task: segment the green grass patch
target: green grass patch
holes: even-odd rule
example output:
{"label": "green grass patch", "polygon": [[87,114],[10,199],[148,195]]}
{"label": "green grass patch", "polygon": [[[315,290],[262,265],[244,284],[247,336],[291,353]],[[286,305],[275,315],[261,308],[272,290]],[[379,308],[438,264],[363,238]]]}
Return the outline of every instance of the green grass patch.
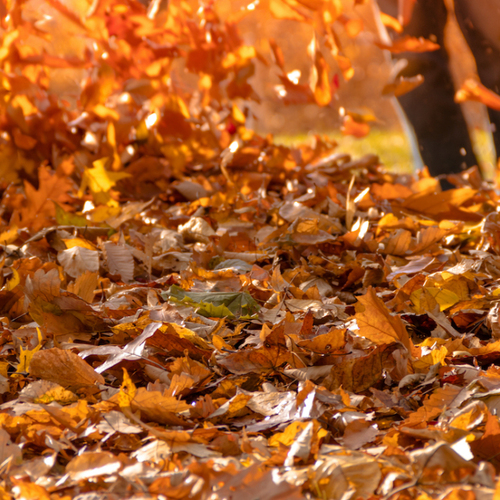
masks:
{"label": "green grass patch", "polygon": [[[336,131],[324,134],[338,143],[338,151],[350,154],[354,159],[369,153],[378,155],[382,163],[392,172],[407,173],[413,172],[413,164],[409,141],[402,132],[394,130],[381,130],[373,129],[367,137],[360,139],[350,136],[345,136]],[[296,146],[305,142],[311,142],[313,138],[313,134],[299,134],[295,135],[279,135],[275,136],[275,142],[289,146]]]}

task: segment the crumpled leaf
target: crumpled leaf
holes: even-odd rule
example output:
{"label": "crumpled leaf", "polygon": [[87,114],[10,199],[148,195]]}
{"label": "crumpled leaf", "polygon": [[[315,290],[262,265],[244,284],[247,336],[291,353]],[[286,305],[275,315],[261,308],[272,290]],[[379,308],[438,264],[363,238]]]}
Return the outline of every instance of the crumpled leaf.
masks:
{"label": "crumpled leaf", "polygon": [[162,324],[157,322],[152,322],[144,328],[143,332],[137,337],[126,345],[123,349],[117,346],[103,346],[94,348],[87,350],[80,354],[83,359],[91,355],[109,355],[110,357],[95,370],[99,374],[114,366],[124,360],[130,360],[135,361],[141,358],[144,347],[147,339],[151,337]]}

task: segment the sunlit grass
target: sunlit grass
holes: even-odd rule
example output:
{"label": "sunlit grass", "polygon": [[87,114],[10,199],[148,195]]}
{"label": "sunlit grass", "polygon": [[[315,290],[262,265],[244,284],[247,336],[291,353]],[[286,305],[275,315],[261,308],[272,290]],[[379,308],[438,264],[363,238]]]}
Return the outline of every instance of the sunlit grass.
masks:
{"label": "sunlit grass", "polygon": [[[350,136],[345,136],[338,132],[331,132],[326,135],[338,143],[338,151],[348,153],[354,158],[358,158],[366,154],[374,154],[378,155],[381,161],[390,171],[402,173],[409,173],[413,172],[413,164],[409,142],[405,135],[402,132],[393,130],[375,130],[371,131],[369,135],[364,138],[360,139]],[[296,135],[279,135],[275,136],[275,142],[290,146],[312,141],[312,135],[302,134]]]}
{"label": "sunlit grass", "polygon": [[[360,139],[350,136],[345,136],[338,132],[332,132],[324,134],[338,143],[338,151],[350,154],[354,159],[369,153],[378,155],[381,161],[390,171],[400,173],[412,173],[414,169],[410,145],[408,139],[402,132],[395,130],[375,130],[371,131],[367,137]],[[473,134],[474,151],[479,162],[485,179],[493,179],[495,175],[495,152],[491,135],[481,130],[475,130]],[[275,135],[275,142],[290,146],[311,142],[313,134],[297,134],[295,135]]]}

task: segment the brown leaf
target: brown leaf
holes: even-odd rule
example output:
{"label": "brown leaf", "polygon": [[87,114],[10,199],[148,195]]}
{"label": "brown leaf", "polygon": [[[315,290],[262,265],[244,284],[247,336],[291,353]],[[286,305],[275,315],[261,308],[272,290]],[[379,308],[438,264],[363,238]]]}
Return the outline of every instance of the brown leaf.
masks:
{"label": "brown leaf", "polygon": [[391,95],[397,97],[404,95],[413,90],[419,86],[424,83],[424,78],[421,74],[411,77],[399,77],[393,82],[385,85],[382,90],[382,95],[386,96]]}
{"label": "brown leaf", "polygon": [[119,459],[110,452],[87,452],[73,458],[66,467],[66,471],[72,480],[77,481],[87,480],[93,478],[105,475],[113,475],[123,467]]}
{"label": "brown leaf", "polygon": [[500,425],[498,421],[498,417],[488,412],[488,416],[485,427],[485,432],[480,438],[473,441],[470,445],[471,449],[475,456],[482,460],[486,460],[494,463],[497,469],[500,465],[500,461],[498,457],[500,442]]}
{"label": "brown leaf", "polygon": [[269,345],[269,347],[264,347],[257,349],[246,349],[233,353],[221,356],[217,356],[217,362],[232,373],[237,374],[244,374],[253,372],[258,373],[266,373],[274,371],[284,364],[289,361],[291,354],[287,349],[279,345]]}
{"label": "brown leaf", "polygon": [[64,350],[57,348],[52,348],[39,351],[34,354],[31,360],[30,367],[30,375],[39,378],[53,382],[58,384],[65,388],[73,390],[95,385],[95,383],[104,384],[104,378],[99,374],[79,356],[68,350]]}
{"label": "brown leaf", "polygon": [[358,334],[369,339],[377,345],[390,344],[394,342],[401,342],[410,353],[412,350],[412,344],[405,326],[402,320],[397,316],[392,315],[380,298],[379,299],[371,286],[365,295],[358,298],[358,304],[356,304],[356,311],[355,318],[359,328]]}
{"label": "brown leaf", "polygon": [[393,367],[394,361],[390,359],[392,354],[397,348],[397,344],[392,344],[379,346],[368,354],[364,356],[345,356],[339,363],[332,366],[330,373],[321,384],[330,390],[335,390],[341,387],[345,390],[357,393],[364,391],[376,384],[382,379],[384,369],[389,370]]}
{"label": "brown leaf", "polygon": [[112,274],[119,274],[122,280],[127,283],[133,280],[134,274],[134,262],[131,251],[124,245],[118,245],[109,241],[104,244],[104,248],[107,264],[109,269]]}

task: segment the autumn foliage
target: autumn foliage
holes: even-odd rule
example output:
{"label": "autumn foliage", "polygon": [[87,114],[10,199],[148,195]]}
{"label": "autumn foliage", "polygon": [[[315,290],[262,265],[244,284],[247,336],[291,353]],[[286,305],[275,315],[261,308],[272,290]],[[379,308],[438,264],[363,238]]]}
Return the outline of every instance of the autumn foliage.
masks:
{"label": "autumn foliage", "polygon": [[[97,0],[91,3],[44,0],[52,18],[34,15],[27,1],[9,0],[0,5],[2,32],[0,51],[0,335],[0,498],[55,500],[102,498],[237,499],[352,498],[453,499],[493,498],[499,470],[500,325],[500,224],[498,191],[473,169],[448,178],[455,188],[441,193],[439,182],[424,171],[415,177],[387,173],[373,154],[357,159],[336,152],[334,142],[318,137],[309,146],[282,147],[248,129],[249,100],[258,99],[251,81],[257,62],[273,66],[281,82],[276,91],[284,101],[329,105],[340,77],[345,84],[354,70],[342,50],[337,29],[354,38],[364,27],[359,19],[347,17],[339,0],[273,0],[221,15],[212,1],[196,9],[186,1],[153,2],[148,9],[136,0]],[[240,37],[237,22],[266,8],[277,18],[309,23],[315,33],[309,46],[311,70],[309,84],[296,83],[277,43],[269,41],[273,61]],[[404,32],[391,50],[433,50],[432,42],[405,38]],[[461,94],[462,99],[497,100],[471,81]],[[367,123],[347,111],[344,127],[363,137]],[[403,30],[395,18],[381,19],[397,33]],[[400,82],[408,91],[415,82]]]}

